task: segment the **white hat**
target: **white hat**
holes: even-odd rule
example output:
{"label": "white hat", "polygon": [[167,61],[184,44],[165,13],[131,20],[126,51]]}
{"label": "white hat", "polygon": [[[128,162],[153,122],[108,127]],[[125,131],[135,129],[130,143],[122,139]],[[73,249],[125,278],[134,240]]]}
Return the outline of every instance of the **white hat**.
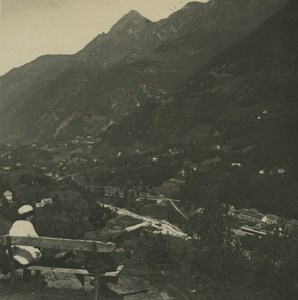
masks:
{"label": "white hat", "polygon": [[31,212],[35,211],[34,210],[32,206],[30,205],[25,205],[21,206],[18,210],[18,214],[21,215]]}

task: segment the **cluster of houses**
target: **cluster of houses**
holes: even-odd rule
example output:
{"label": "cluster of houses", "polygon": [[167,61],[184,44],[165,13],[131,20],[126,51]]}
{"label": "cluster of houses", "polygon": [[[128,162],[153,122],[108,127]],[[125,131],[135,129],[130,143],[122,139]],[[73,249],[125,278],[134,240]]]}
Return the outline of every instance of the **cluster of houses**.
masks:
{"label": "cluster of houses", "polygon": [[257,120],[259,120],[263,119],[267,117],[269,113],[269,111],[265,110],[264,110],[257,116]]}
{"label": "cluster of houses", "polygon": [[279,221],[279,217],[275,215],[270,214],[266,215],[259,212],[255,209],[241,209],[239,212],[238,210],[236,214],[235,212],[235,217],[236,215],[238,219],[248,221],[255,224],[262,223],[270,225],[275,224],[277,224]]}
{"label": "cluster of houses", "polygon": [[285,219],[273,214],[263,214],[258,211],[259,210],[253,209],[242,209],[238,211],[235,210],[233,214],[236,217],[240,220],[247,221],[253,224],[257,225],[259,224],[265,226],[275,225],[276,226],[281,227],[281,226],[294,231],[298,231],[298,220],[293,219],[289,220]]}
{"label": "cluster of houses", "polygon": [[39,207],[44,207],[45,205],[52,204],[53,202],[52,198],[46,198],[42,199],[39,203],[34,204],[37,206],[35,207],[41,208]]}
{"label": "cluster of houses", "polygon": [[80,145],[94,145],[96,140],[95,139],[93,136],[89,135],[87,136],[77,136],[74,138],[70,140],[65,141],[56,143],[56,146],[61,147],[67,147],[76,146],[76,147]]}
{"label": "cluster of houses", "polygon": [[60,156],[61,155],[67,156],[77,154],[88,154],[93,148],[96,143],[96,138],[93,137],[89,135],[87,136],[77,136],[74,138],[70,140],[62,141],[55,142],[50,145],[46,145],[41,149],[46,150],[52,152],[58,152]]}
{"label": "cluster of houses", "polygon": [[[259,232],[265,232],[264,229],[273,225],[276,227],[286,226],[287,229],[295,231],[298,231],[298,220],[293,219],[291,220],[284,219],[276,215],[272,214],[265,214],[261,213],[256,209],[248,209],[244,208],[240,210],[235,209],[234,205],[221,204],[227,208],[227,214],[254,226],[250,228],[254,230],[257,228]],[[154,195],[150,193],[137,191],[136,189],[129,189],[125,192],[121,189],[117,187],[109,186],[103,186],[104,190],[105,196],[112,197],[124,198],[125,196],[128,198],[135,198],[139,201],[147,200],[154,201],[158,204],[164,200],[168,200],[165,198],[163,198],[159,195]],[[196,212],[202,212],[202,209],[200,209]],[[179,202],[181,200],[173,200]]]}
{"label": "cluster of houses", "polygon": [[261,169],[259,172],[260,175],[268,174],[271,175],[279,174],[280,175],[284,175],[286,172],[287,171],[283,168],[279,168],[275,169],[268,169],[270,170]]}
{"label": "cluster of houses", "polygon": [[14,159],[11,153],[11,149],[13,149],[11,145],[12,144],[7,144],[6,147],[5,151],[0,154],[0,170],[7,171],[8,171],[21,168],[23,163],[21,161]]}
{"label": "cluster of houses", "polygon": [[125,197],[133,199],[138,198],[136,199],[141,199],[152,200],[157,201],[158,196],[152,194],[148,192],[142,191],[132,188],[125,190],[118,188],[120,187],[108,186],[103,186],[105,196],[110,197],[114,197],[123,198]]}

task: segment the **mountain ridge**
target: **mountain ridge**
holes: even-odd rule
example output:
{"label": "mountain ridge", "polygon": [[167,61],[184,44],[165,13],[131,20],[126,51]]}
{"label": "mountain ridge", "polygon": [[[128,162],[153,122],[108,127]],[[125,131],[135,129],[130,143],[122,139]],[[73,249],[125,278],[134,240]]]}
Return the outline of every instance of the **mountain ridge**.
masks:
{"label": "mountain ridge", "polygon": [[[209,11],[210,4],[189,5],[196,7],[195,11],[186,7],[172,15],[167,19],[154,23],[134,12],[129,13],[121,22],[132,18],[138,23],[130,25],[123,31],[116,25],[110,34],[104,34],[90,42],[83,50],[72,56],[59,58],[63,63],[56,61],[47,66],[42,58],[22,68],[15,70],[8,76],[0,77],[0,93],[5,95],[0,102],[1,124],[9,124],[8,131],[3,125],[0,135],[8,140],[31,142],[48,138],[52,136],[57,137],[90,134],[98,136],[112,124],[120,121],[125,116],[130,114],[149,101],[158,101],[178,86],[197,69],[208,61],[220,51],[247,35],[252,28],[266,19],[287,1],[283,0],[276,1],[268,0],[272,5],[269,10],[264,3],[259,3],[243,12],[244,1],[225,1],[226,6],[217,1],[214,10]],[[230,6],[235,7],[230,19],[225,17],[225,28],[222,23],[222,17],[229,16]],[[238,27],[233,31],[229,30],[241,21],[245,20],[240,31]],[[46,57],[48,61],[58,57]],[[24,74],[20,81],[19,72]],[[251,13],[260,10],[258,14]],[[212,16],[219,16],[215,20]]]}
{"label": "mountain ridge", "polygon": [[[292,1],[279,12],[270,18],[254,32],[239,42],[223,51],[192,75],[179,87],[172,93],[155,103],[148,103],[139,113],[124,119],[122,123],[117,126],[113,126],[105,133],[102,142],[115,147],[141,145],[146,148],[155,147],[156,143],[160,142],[164,144],[177,142],[183,140],[196,140],[197,138],[194,134],[202,124],[209,124],[210,128],[229,128],[234,126],[238,122],[251,124],[252,130],[258,128],[259,132],[253,133],[261,138],[261,129],[257,126],[266,124],[268,130],[274,126],[271,122],[278,120],[280,128],[288,128],[292,133],[294,121],[298,114],[298,108],[295,100],[298,96],[295,86],[298,76],[297,64],[293,64],[297,59],[298,39],[294,32],[290,30],[298,16],[298,2]],[[284,46],[283,51],[276,51],[276,40],[271,37],[281,37],[281,41]],[[283,143],[292,149],[297,147],[290,138]],[[262,138],[271,139],[270,145],[272,146],[279,135],[266,136]],[[259,122],[263,118],[268,119],[268,124]],[[279,64],[290,59],[285,65]],[[270,115],[263,116],[263,112]],[[251,61],[254,56],[256,61]]]}

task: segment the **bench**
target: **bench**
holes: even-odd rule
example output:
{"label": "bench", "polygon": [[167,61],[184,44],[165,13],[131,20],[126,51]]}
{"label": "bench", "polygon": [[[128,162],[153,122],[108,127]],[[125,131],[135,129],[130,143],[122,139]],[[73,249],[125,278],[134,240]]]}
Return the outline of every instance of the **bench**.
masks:
{"label": "bench", "polygon": [[15,272],[16,266],[12,248],[14,245],[31,246],[43,249],[50,249],[66,251],[79,251],[91,253],[94,259],[94,272],[92,275],[87,269],[57,268],[56,267],[42,266],[37,264],[23,267],[26,270],[34,270],[39,278],[42,271],[49,271],[55,273],[65,273],[74,274],[83,280],[81,282],[84,287],[84,276],[94,276],[94,283],[95,287],[94,300],[102,299],[107,288],[107,284],[111,279],[114,282],[118,282],[119,275],[123,269],[122,265],[118,266],[115,272],[107,272],[102,275],[96,266],[96,257],[97,253],[113,253],[116,249],[116,245],[112,243],[104,243],[99,241],[87,240],[77,240],[57,238],[41,237],[34,238],[30,237],[21,237],[5,235],[0,236],[0,243],[7,248],[8,252],[11,277],[11,284],[15,284]]}

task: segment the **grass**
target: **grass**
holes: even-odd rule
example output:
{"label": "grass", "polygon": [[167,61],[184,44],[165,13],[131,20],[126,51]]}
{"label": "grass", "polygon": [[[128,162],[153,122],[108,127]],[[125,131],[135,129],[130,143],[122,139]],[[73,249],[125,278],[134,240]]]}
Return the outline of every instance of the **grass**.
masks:
{"label": "grass", "polygon": [[36,284],[26,284],[22,283],[22,284],[19,283],[13,287],[11,287],[8,285],[3,285],[0,290],[0,299],[5,300],[33,300],[54,299],[58,300],[63,299],[82,300],[86,299],[91,299],[91,292],[87,292],[83,290],[74,290],[62,288],[61,289],[40,287],[36,286]]}
{"label": "grass", "polygon": [[[51,299],[60,300],[64,299],[79,300],[92,300],[94,295],[93,292],[94,288],[90,284],[91,278],[87,277],[85,279],[85,291],[74,276],[69,274],[56,274],[57,277],[49,273],[44,273],[48,285],[45,287],[38,285],[35,280],[26,282],[21,279],[21,273],[18,272],[17,277],[17,281],[13,287],[10,285],[9,278],[4,277],[0,278],[0,300],[40,300]],[[110,288],[121,296],[113,296],[108,299],[113,300],[119,300],[124,298],[126,300],[136,300],[140,299],[145,300],[170,300],[164,288],[158,289],[149,281],[144,278],[140,278],[137,273],[124,271],[122,277],[121,275],[117,285],[111,285]]]}
{"label": "grass", "polygon": [[46,279],[48,286],[40,285],[34,280],[26,281],[21,280],[21,271],[17,271],[16,276],[17,278],[14,286],[10,286],[9,276],[0,278],[0,300],[31,300],[56,299],[58,300],[63,299],[82,300],[86,299],[91,299],[92,292],[93,288],[89,285],[87,280],[86,290],[84,290],[74,276],[66,274],[61,274],[57,275],[57,279],[53,274],[45,274]]}

